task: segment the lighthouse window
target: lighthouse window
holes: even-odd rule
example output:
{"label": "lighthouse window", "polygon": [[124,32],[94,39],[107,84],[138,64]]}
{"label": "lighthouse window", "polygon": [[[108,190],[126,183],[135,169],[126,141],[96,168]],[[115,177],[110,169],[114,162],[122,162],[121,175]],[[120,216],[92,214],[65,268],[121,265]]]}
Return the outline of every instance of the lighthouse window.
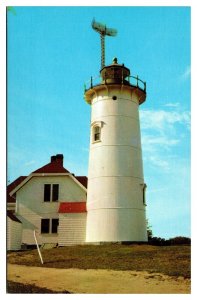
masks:
{"label": "lighthouse window", "polygon": [[143,188],[143,204],[145,205],[146,204],[145,201],[145,188]]}
{"label": "lighthouse window", "polygon": [[101,128],[99,126],[95,126],[94,128],[93,126],[93,142],[98,141],[100,141],[101,132]]}
{"label": "lighthouse window", "polygon": [[146,190],[147,186],[145,183],[143,186],[143,204],[146,205]]}

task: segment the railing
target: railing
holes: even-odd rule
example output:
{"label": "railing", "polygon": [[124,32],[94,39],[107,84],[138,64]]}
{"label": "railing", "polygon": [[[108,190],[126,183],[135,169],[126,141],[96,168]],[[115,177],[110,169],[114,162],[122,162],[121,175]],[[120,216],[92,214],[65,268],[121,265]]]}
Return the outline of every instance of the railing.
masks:
{"label": "railing", "polygon": [[[129,76],[127,77],[129,82],[132,86],[140,87],[138,88],[142,89],[145,93],[146,91],[146,82],[145,82],[142,80],[138,78],[140,77],[136,76],[137,77],[133,76]],[[135,84],[134,82],[134,84],[131,82],[135,81],[137,83]]]}
{"label": "railing", "polygon": [[[136,87],[142,90],[146,93],[146,83],[137,76],[127,76],[125,79],[131,86]],[[85,92],[89,89],[90,89],[94,86],[102,84],[102,80],[101,76],[96,76],[98,77],[91,77],[90,80],[86,81],[84,85],[84,92]],[[124,82],[121,83],[125,84]],[[87,87],[88,85],[88,89]]]}
{"label": "railing", "polygon": [[[101,80],[101,76],[93,77],[91,76],[90,80],[86,81],[84,85],[84,91],[85,91],[93,87],[94,86],[101,84],[102,78]],[[88,85],[88,89],[87,87]]]}

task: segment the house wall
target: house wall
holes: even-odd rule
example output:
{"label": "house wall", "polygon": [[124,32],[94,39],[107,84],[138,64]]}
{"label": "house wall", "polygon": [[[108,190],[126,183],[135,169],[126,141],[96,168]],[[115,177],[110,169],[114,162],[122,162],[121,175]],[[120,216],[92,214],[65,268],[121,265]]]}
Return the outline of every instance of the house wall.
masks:
{"label": "house wall", "polygon": [[85,243],[86,233],[86,213],[63,213],[65,214],[60,214],[59,219],[59,243],[58,241],[59,246],[64,246],[81,244]]}
{"label": "house wall", "polygon": [[21,249],[22,231],[22,224],[18,222],[16,222],[12,220],[8,217],[7,218],[7,250],[19,250]]}
{"label": "house wall", "polygon": [[[54,175],[52,176],[36,176],[31,178],[22,188],[17,191],[16,196],[16,214],[18,218],[22,221],[23,227],[22,242],[26,244],[35,244],[33,233],[33,229],[37,231],[38,239],[38,244],[47,243],[58,243],[58,234],[41,234],[41,218],[59,218],[59,214],[58,212],[59,206],[59,202],[76,202],[86,201],[86,192],[71,178],[68,176]],[[59,201],[57,202],[44,202],[44,184],[59,184]]]}

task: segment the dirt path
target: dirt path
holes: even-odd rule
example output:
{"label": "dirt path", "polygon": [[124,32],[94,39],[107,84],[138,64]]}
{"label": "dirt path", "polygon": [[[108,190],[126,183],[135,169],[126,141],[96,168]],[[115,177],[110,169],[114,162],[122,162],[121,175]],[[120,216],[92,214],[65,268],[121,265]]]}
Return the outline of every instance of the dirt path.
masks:
{"label": "dirt path", "polygon": [[104,270],[93,270],[71,269],[61,269],[38,267],[32,267],[21,265],[8,264],[7,275],[8,273],[8,279],[17,282],[31,284],[35,284],[36,286],[49,288],[54,291],[60,291],[67,290],[74,293],[101,294],[186,294],[190,293],[190,280],[184,280],[182,277],[174,278],[160,274],[152,274],[145,272],[124,271]]}

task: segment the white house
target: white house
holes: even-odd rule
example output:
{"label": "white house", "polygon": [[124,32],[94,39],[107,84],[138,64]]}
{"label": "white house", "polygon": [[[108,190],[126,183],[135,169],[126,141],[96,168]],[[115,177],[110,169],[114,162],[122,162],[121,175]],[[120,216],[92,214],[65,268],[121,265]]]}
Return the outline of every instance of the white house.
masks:
{"label": "white house", "polygon": [[[36,230],[39,244],[58,244],[59,246],[79,244],[83,244],[85,241],[86,225],[86,204],[87,182],[87,177],[83,176],[75,176],[63,167],[63,154],[57,154],[56,156],[52,156],[50,163],[47,164],[33,172],[27,177],[23,176],[18,178],[18,179],[8,186],[8,210],[15,210],[15,217],[22,223],[22,239],[21,243],[27,245],[34,245],[35,243],[33,232]],[[8,240],[12,238],[11,235]]]}
{"label": "white house", "polygon": [[9,210],[8,212],[7,210],[7,250],[19,250],[21,249],[22,237],[22,224],[20,220]]}

